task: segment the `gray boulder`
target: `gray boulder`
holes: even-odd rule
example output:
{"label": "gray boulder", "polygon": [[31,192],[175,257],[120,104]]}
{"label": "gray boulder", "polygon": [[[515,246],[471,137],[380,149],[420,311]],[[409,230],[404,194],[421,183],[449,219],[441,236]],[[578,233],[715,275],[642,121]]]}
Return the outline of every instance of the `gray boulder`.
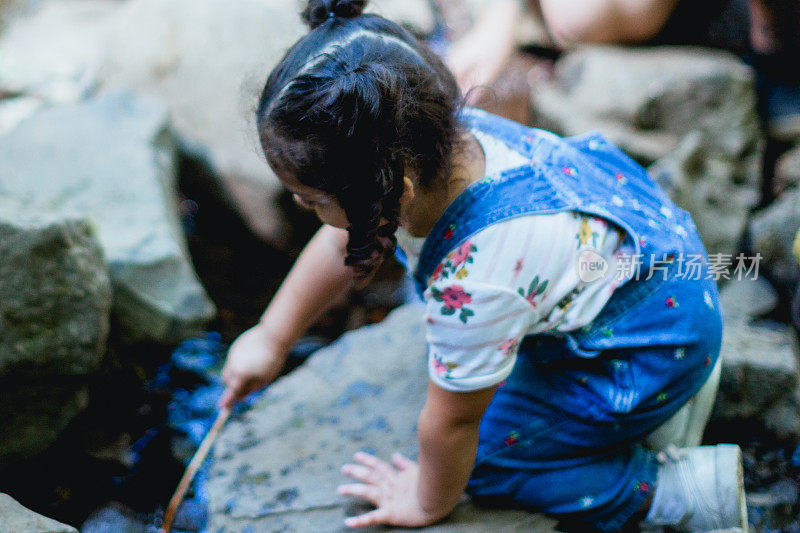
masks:
{"label": "gray boulder", "polygon": [[279,242],[285,232],[273,202],[280,185],[262,157],[253,117],[259,93],[268,73],[294,41],[305,32],[295,5],[282,0],[245,0],[234,2],[223,0],[133,0],[125,4],[114,19],[100,76],[106,87],[126,87],[164,100],[170,108],[176,131],[189,149],[208,162],[228,195],[238,207],[253,231],[268,239]]}
{"label": "gray boulder", "polygon": [[755,317],[766,315],[775,309],[778,303],[778,293],[760,273],[757,278],[752,275],[747,278],[737,279],[739,276],[733,276],[720,291],[720,297],[724,320],[733,322],[750,321]]}
{"label": "gray boulder", "polygon": [[754,251],[761,254],[763,264],[768,268],[773,279],[783,287],[793,288],[800,280],[800,266],[793,250],[794,241],[800,226],[800,189],[794,188],[784,192],[781,197],[754,215],[750,222],[749,229],[751,246]]}
{"label": "gray boulder", "polygon": [[[275,244],[284,244],[287,232],[277,208],[276,197],[281,188],[277,179],[266,163],[259,144],[254,117],[260,92],[269,73],[293,43],[307,31],[299,16],[302,3],[283,0],[131,0],[121,9],[113,23],[101,78],[105,86],[124,86],[165,100],[170,107],[176,130],[184,141],[185,148],[207,161],[220,180],[223,190],[237,208],[252,231]],[[394,2],[382,0],[369,8],[426,32],[433,28],[433,14],[426,1]]]}
{"label": "gray boulder", "polygon": [[191,266],[178,220],[175,193],[175,146],[168,129],[167,110],[159,104],[123,92],[85,103],[48,108],[24,121],[12,132],[0,138],[0,212],[12,214],[35,212],[79,215],[91,219],[108,261],[114,290],[113,312],[129,339],[171,343],[181,340],[201,327],[213,316],[214,310]]}
{"label": "gray boulder", "polygon": [[641,48],[587,47],[568,54],[557,62],[552,80],[537,85],[532,93],[537,125],[569,136],[597,129],[642,164],[651,165],[651,174],[672,196],[678,204],[691,212],[710,251],[732,253],[743,231],[749,210],[756,204],[758,197],[760,143],[753,78],[749,68],[732,55],[723,52],[686,48]]}
{"label": "gray boulder", "polygon": [[7,213],[0,211],[0,376],[15,372],[33,376],[48,375],[85,375],[95,370],[105,351],[111,295],[110,284],[103,254],[88,221],[64,219],[44,220],[9,219]]}
{"label": "gray boulder", "polygon": [[0,530],[4,533],[78,533],[76,529],[67,525],[45,517],[31,511],[6,494],[0,493]]}
{"label": "gray boulder", "polygon": [[800,185],[800,143],[792,149],[781,155],[776,164],[775,175],[775,181],[774,185],[778,192]]}
{"label": "gray boulder", "polygon": [[542,124],[566,135],[580,134],[598,128],[613,141],[637,159],[652,162],[675,149],[684,135],[695,130],[711,133],[707,141],[727,153],[741,155],[753,150],[758,139],[753,76],[749,68],[732,54],[718,51],[680,47],[633,48],[590,46],[569,53],[557,62],[552,80],[536,88],[533,95],[536,114]]}
{"label": "gray boulder", "polygon": [[109,0],[42,0],[28,3],[36,5],[25,10],[29,12],[12,21],[0,36],[0,92],[21,93],[49,103],[60,103],[73,102],[86,96],[96,86],[98,69],[101,65],[110,19],[120,6],[120,2]]}
{"label": "gray boulder", "polygon": [[721,293],[724,321],[722,354],[723,360],[722,374],[717,398],[712,417],[717,420],[742,422],[749,420],[758,421],[781,437],[800,437],[800,413],[798,399],[800,395],[800,363],[796,336],[790,327],[780,323],[756,319],[756,315],[767,313],[776,305],[777,299],[774,289],[763,279],[734,280],[725,285]]}
{"label": "gray boulder", "polygon": [[[351,461],[354,452],[365,449],[386,459],[394,450],[416,457],[416,421],[425,399],[427,371],[423,308],[413,304],[397,309],[379,324],[348,333],[332,345],[316,353],[304,365],[271,386],[257,406],[228,424],[217,442],[208,487],[211,511],[210,531],[243,531],[249,526],[255,531],[342,531],[345,516],[364,508],[337,495],[335,487],[346,480],[340,473],[341,464]],[[520,511],[479,511],[465,500],[448,520],[427,530],[438,532],[531,531],[554,532],[554,520]]]}
{"label": "gray boulder", "polygon": [[676,204],[690,212],[709,253],[735,254],[738,249],[741,238],[746,229],[749,214],[758,201],[758,192],[754,182],[744,185],[733,173],[738,163],[710,150],[703,133],[694,130],[686,135],[674,150],[660,159],[648,168],[649,175],[665,190]]}
{"label": "gray boulder", "polygon": [[42,377],[34,378],[5,375],[0,380],[5,385],[0,403],[0,467],[34,456],[51,446],[74,418],[89,406],[89,397],[87,385],[88,379],[76,377]]}
{"label": "gray boulder", "polygon": [[[89,96],[100,87],[125,87],[167,102],[183,149],[207,162],[220,180],[223,191],[255,233],[276,244],[283,244],[287,235],[275,201],[280,185],[262,157],[253,118],[260,90],[268,74],[289,47],[306,31],[298,16],[304,2],[280,0],[133,0],[122,2],[111,0],[43,0],[30,16],[14,21],[0,38],[0,92],[25,95],[43,105],[78,101]],[[434,30],[435,16],[428,0],[374,0],[368,8],[409,28],[416,34],[427,34]],[[0,113],[0,128],[37,102],[26,102]]]}
{"label": "gray boulder", "polygon": [[102,252],[87,221],[64,219],[28,219],[18,216],[11,220],[5,210],[0,209],[0,382],[4,391],[0,398],[0,466],[18,457],[29,456],[45,449],[86,405],[87,376],[98,368],[105,351],[111,300],[110,282]]}
{"label": "gray boulder", "polygon": [[786,400],[793,401],[793,396],[798,386],[798,364],[796,340],[788,327],[773,323],[765,324],[731,321],[726,325],[723,340],[723,370],[715,412],[715,416],[726,419],[741,419],[757,417],[775,405]]}

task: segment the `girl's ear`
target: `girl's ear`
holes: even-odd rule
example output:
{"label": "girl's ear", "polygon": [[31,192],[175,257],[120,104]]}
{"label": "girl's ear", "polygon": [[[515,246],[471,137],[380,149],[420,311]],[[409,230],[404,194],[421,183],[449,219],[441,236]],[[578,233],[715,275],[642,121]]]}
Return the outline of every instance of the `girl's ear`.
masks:
{"label": "girl's ear", "polygon": [[408,204],[413,199],[415,195],[414,190],[414,185],[411,179],[404,177],[403,180],[403,192],[400,199],[400,206],[402,207]]}

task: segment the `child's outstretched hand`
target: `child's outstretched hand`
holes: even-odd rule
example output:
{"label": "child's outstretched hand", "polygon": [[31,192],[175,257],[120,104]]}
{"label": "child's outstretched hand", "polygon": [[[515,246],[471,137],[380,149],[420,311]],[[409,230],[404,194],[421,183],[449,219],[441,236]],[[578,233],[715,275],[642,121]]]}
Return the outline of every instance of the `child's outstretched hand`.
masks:
{"label": "child's outstretched hand", "polygon": [[226,388],[218,403],[220,407],[231,407],[250,393],[267,385],[277,378],[285,363],[287,350],[276,344],[264,326],[259,324],[241,334],[233,343],[230,348],[222,372],[222,376]]}
{"label": "child's outstretched hand", "polygon": [[345,525],[349,527],[362,527],[381,524],[408,527],[420,527],[432,524],[442,519],[446,514],[434,515],[427,512],[420,506],[417,494],[419,479],[419,465],[398,453],[393,454],[392,465],[364,452],[357,452],[353,458],[360,464],[345,464],[342,468],[342,473],[363,482],[359,483],[339,485],[337,493],[362,498],[374,504],[377,508],[360,516],[351,517],[345,520]]}

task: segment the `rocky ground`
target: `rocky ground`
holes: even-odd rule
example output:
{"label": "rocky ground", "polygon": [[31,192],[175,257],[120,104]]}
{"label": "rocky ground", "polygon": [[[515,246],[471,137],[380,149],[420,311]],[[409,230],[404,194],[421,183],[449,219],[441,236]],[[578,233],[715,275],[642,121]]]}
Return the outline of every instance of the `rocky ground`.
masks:
{"label": "rocky ground", "polygon": [[[213,418],[220,362],[227,344],[255,321],[317,224],[283,195],[259,153],[251,117],[262,79],[303,27],[284,0],[39,0],[0,0],[0,388],[0,494],[0,531],[73,531],[31,512],[25,506],[86,531],[152,531],[188,459]],[[733,55],[699,49],[590,47],[564,54],[534,48],[540,55],[518,54],[479,104],[492,111],[569,136],[598,128],[638,160],[695,220],[711,253],[761,255],[758,283],[722,280],[726,321],[722,383],[706,442],[737,442],[744,448],[750,519],[756,531],[800,531],[798,493],[800,478],[800,378],[796,337],[800,300],[795,294],[800,276],[794,237],[800,224],[800,146],[766,140],[755,115],[753,73]],[[424,336],[418,310],[410,303],[385,316],[409,294],[398,265],[389,265],[367,291],[352,296],[324,317],[295,351],[291,372],[231,421],[178,519],[186,531],[335,531],[359,505],[335,496],[339,465],[358,449],[415,454],[415,416],[424,397]],[[372,8],[399,21],[441,49],[467,29],[479,1],[375,1]],[[557,524],[536,514],[478,509],[466,502],[435,531],[553,531]],[[308,354],[346,331],[377,324],[348,333],[304,362]]]}

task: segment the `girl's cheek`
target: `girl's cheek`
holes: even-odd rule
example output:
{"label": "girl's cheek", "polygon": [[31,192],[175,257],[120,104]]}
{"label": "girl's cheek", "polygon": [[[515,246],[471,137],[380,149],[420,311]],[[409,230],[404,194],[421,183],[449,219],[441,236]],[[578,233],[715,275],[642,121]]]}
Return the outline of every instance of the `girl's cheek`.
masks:
{"label": "girl's cheek", "polygon": [[319,206],[315,207],[315,210],[319,219],[326,224],[337,228],[346,229],[349,225],[346,215],[343,209],[337,206],[325,205],[327,206]]}

